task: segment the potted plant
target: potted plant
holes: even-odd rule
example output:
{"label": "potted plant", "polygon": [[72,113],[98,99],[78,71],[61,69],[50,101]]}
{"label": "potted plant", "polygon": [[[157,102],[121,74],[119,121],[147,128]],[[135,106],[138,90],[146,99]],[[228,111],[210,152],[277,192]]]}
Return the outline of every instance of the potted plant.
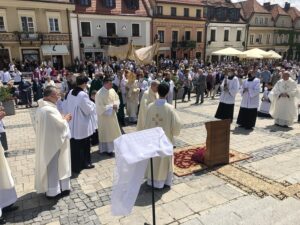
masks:
{"label": "potted plant", "polygon": [[15,111],[14,100],[12,94],[11,95],[10,91],[8,87],[1,86],[3,87],[0,87],[0,102],[1,102],[5,112],[7,116],[16,114],[15,113]]}

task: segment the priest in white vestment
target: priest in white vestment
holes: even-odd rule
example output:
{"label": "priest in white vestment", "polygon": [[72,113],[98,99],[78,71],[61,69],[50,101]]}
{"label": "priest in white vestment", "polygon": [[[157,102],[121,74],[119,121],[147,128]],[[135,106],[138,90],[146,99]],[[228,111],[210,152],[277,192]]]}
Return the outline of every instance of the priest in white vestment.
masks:
{"label": "priest in white vestment", "polygon": [[90,139],[95,130],[95,126],[93,124],[93,118],[95,110],[95,105],[90,99],[86,91],[87,85],[89,80],[85,75],[81,75],[76,78],[76,82],[77,86],[69,92],[66,98],[65,103],[65,113],[69,113],[72,115],[72,119],[69,124],[71,135],[70,146],[71,144],[71,152],[72,172],[76,173],[80,173],[82,169],[90,169],[95,168],[91,161],[91,157],[90,150],[91,150]]}
{"label": "priest in white vestment", "polygon": [[[180,133],[181,125],[180,120],[173,106],[166,102],[166,97],[169,91],[169,85],[165,83],[161,83],[158,88],[159,99],[154,102],[150,104],[146,114],[146,119],[144,129],[148,129],[157,127],[161,127],[164,131],[170,142],[174,144],[174,136],[178,136]],[[173,157],[157,157],[153,159],[154,187],[157,188],[163,188],[164,185],[171,186],[172,182],[173,174]],[[148,185],[151,185],[151,173],[150,166],[148,166],[147,179]]]}
{"label": "priest in white vestment", "polygon": [[143,96],[140,103],[139,113],[138,117],[137,128],[138,131],[143,130],[145,122],[146,117],[146,113],[149,105],[151,103],[158,99],[157,88],[158,90],[159,81],[155,80],[151,82],[151,84],[150,89],[144,92]]}
{"label": "priest in white vestment", "polygon": [[174,91],[175,85],[173,81],[172,79],[171,81],[171,72],[167,71],[169,72],[166,72],[166,75],[163,81],[161,82],[164,82],[168,84],[170,89],[169,88],[169,92],[166,98],[167,102],[172,105],[173,100],[174,96]]}
{"label": "priest in white vestment", "polygon": [[297,98],[298,94],[297,83],[291,79],[288,71],[285,71],[282,76],[282,79],[278,81],[274,87],[269,95],[271,102],[270,114],[275,120],[275,125],[287,127],[292,125],[296,119],[298,114],[297,109]]}
{"label": "priest in white vestment", "polygon": [[100,153],[105,153],[112,154],[114,151],[114,145],[113,141],[120,136],[121,136],[121,132],[116,113],[118,109],[120,103],[118,95],[112,87],[112,80],[109,78],[105,78],[104,81],[103,87],[97,92],[95,100],[97,116],[98,116],[98,123],[99,143],[99,147]]}
{"label": "priest in white vestment", "polygon": [[237,77],[235,76],[233,72],[229,72],[228,76],[225,77],[220,87],[221,91],[220,102],[216,113],[215,118],[222,119],[229,119],[233,120],[234,111],[234,107],[236,95],[238,93],[239,89],[239,81]]}
{"label": "priest in white vestment", "polygon": [[242,100],[237,120],[237,124],[246,129],[251,129],[255,126],[257,117],[257,110],[259,106],[260,83],[259,79],[255,77],[255,73],[253,71],[249,71],[248,74],[248,79],[243,81],[242,87],[240,91],[242,96]]}
{"label": "priest in white vestment", "polygon": [[56,87],[51,86],[47,86],[44,91],[44,98],[38,101],[39,107],[36,112],[35,129],[37,138],[36,139],[36,148],[35,171],[35,188],[38,193],[46,193],[46,196],[50,198],[57,196],[62,193],[64,194],[68,194],[71,188],[70,184],[71,170],[70,136],[70,133],[68,123],[71,119],[71,115],[69,114],[62,116],[56,107],[56,103],[59,98],[59,95]]}
{"label": "priest in white vestment", "polygon": [[139,101],[139,95],[140,91],[139,84],[138,80],[136,80],[136,76],[133,72],[129,71],[127,71],[127,76],[128,80],[126,86],[126,108],[127,114],[129,118],[129,122],[135,123],[137,120],[137,116]]}
{"label": "priest in white vestment", "polygon": [[[0,224],[4,224],[5,222],[4,217],[2,217],[2,208],[4,212],[7,211],[16,210],[17,208],[18,207],[12,205],[17,201],[17,196],[16,192],[13,178],[12,178],[10,169],[7,161],[4,154],[4,150],[1,144],[0,145]],[[1,117],[5,115],[1,112]]]}

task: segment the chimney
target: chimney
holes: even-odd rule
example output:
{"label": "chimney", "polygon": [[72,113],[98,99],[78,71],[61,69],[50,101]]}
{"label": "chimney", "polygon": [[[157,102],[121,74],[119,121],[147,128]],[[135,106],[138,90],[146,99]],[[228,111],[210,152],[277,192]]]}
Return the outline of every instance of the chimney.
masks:
{"label": "chimney", "polygon": [[267,2],[263,4],[263,7],[268,10],[272,9],[271,8],[271,3],[269,2]]}
{"label": "chimney", "polygon": [[290,3],[286,2],[285,3],[284,10],[287,11],[290,9]]}

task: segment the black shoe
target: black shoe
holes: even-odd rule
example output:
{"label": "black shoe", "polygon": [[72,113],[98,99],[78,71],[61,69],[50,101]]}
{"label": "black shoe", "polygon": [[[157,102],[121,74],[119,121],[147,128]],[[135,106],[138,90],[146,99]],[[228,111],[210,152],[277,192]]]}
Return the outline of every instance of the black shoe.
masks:
{"label": "black shoe", "polygon": [[69,190],[64,190],[66,191],[62,191],[60,195],[62,197],[69,196],[71,191]]}
{"label": "black shoe", "polygon": [[91,169],[95,168],[95,165],[91,164],[87,164],[89,165],[86,165],[84,169]]}
{"label": "black shoe", "polygon": [[6,220],[2,217],[0,217],[0,224],[6,224]]}
{"label": "black shoe", "polygon": [[50,200],[58,200],[60,198],[60,194],[59,194],[55,196],[47,196],[45,193],[46,198]]}
{"label": "black shoe", "polygon": [[5,213],[17,210],[19,207],[15,205],[11,205],[2,209],[2,212]]}

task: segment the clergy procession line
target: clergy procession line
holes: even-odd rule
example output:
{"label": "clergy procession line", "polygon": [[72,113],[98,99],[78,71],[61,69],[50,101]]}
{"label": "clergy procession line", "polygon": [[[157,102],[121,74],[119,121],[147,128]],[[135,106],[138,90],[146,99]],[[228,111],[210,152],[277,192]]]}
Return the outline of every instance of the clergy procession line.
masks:
{"label": "clergy procession line", "polygon": [[[76,75],[67,72],[63,75],[60,92],[52,80],[46,81],[42,91],[43,95],[36,98],[38,105],[35,117],[35,131],[37,136],[35,150],[36,155],[35,166],[35,189],[37,193],[44,193],[48,199],[69,195],[71,190],[70,178],[85,169],[94,169],[91,158],[91,146],[99,145],[99,154],[114,155],[114,140],[122,135],[121,127],[129,123],[133,124],[137,123],[137,131],[152,128],[161,127],[171,143],[175,145],[174,137],[180,134],[181,122],[176,110],[172,105],[179,95],[184,103],[186,95],[191,102],[191,91],[195,90],[196,98],[194,105],[204,102],[205,97],[215,98],[218,94],[220,101],[215,115],[217,119],[233,119],[235,98],[239,91],[243,98],[237,120],[237,124],[246,129],[252,129],[255,125],[257,115],[274,118],[276,125],[284,127],[292,126],[297,117],[298,97],[299,93],[295,79],[299,77],[299,66],[295,63],[286,61],[275,64],[266,63],[240,64],[231,62],[204,66],[201,62],[184,60],[177,63],[166,60],[160,63],[160,70],[154,65],[138,67],[132,62],[114,61],[94,66],[95,74],[91,74],[92,80],[84,73]],[[0,213],[16,209],[13,205],[17,198],[11,173],[5,157],[4,150],[1,146],[0,163],[0,192]],[[172,157],[157,158],[154,161],[154,186],[160,189],[172,185],[173,171],[173,162]],[[147,184],[151,186],[151,177],[149,167],[146,176]],[[0,112],[1,121],[5,115],[2,108]],[[125,120],[124,107],[129,121]],[[263,96],[259,107],[261,89]],[[5,218],[1,217],[0,223],[5,223]],[[1,139],[2,147],[6,143]],[[42,82],[36,78],[34,82]]]}

